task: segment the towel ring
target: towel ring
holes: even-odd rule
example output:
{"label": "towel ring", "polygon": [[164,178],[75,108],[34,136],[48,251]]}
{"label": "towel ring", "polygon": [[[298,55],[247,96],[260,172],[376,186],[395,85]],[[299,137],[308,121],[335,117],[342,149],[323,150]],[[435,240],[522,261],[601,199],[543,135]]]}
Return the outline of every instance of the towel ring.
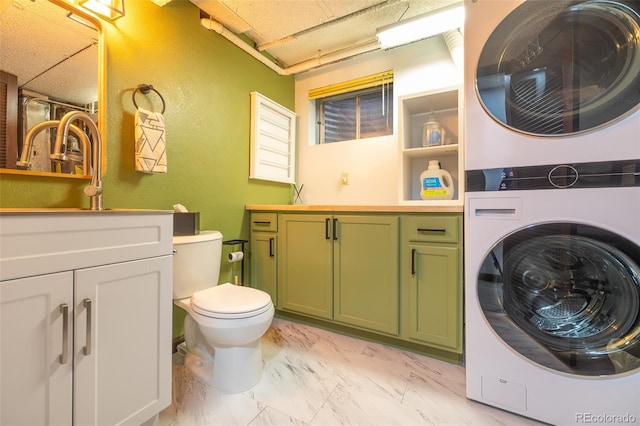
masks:
{"label": "towel ring", "polygon": [[162,102],[162,109],[161,113],[164,113],[166,105],[163,96],[151,85],[143,84],[141,84],[137,86],[132,95],[132,97],[133,103],[137,110],[138,106],[135,97],[136,94],[139,90],[142,94],[147,95],[151,91],[155,92],[160,98]]}

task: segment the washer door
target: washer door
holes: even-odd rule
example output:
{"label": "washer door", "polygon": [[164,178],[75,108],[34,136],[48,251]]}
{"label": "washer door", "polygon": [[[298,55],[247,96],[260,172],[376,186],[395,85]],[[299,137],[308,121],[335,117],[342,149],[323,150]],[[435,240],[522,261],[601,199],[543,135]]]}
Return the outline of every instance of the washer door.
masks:
{"label": "washer door", "polygon": [[587,376],[599,376],[625,373],[640,368],[640,260],[640,248],[625,238],[595,227],[572,223],[550,223],[526,228],[509,235],[496,245],[484,259],[478,279],[478,298],[484,315],[493,329],[507,345],[531,361],[562,372]]}
{"label": "washer door", "polygon": [[528,0],[517,8],[502,21],[492,33],[481,53],[477,69],[476,88],[480,102],[492,118],[510,129],[527,134],[545,136],[558,136],[582,133],[603,127],[631,114],[640,108],[640,2],[633,0],[592,0],[588,1],[566,0]]}

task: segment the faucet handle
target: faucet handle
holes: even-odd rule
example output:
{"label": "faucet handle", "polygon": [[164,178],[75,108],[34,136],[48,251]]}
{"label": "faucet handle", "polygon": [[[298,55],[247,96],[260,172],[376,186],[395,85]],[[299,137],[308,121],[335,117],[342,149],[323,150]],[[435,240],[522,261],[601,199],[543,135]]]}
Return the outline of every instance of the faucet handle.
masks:
{"label": "faucet handle", "polygon": [[102,194],[102,188],[101,186],[93,185],[89,185],[84,188],[84,193],[88,196],[96,196]]}

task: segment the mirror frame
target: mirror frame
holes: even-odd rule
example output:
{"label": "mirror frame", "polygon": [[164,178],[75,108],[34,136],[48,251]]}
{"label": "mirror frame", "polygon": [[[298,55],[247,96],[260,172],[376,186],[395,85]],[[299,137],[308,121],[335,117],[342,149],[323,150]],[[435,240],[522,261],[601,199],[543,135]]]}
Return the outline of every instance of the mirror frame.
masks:
{"label": "mirror frame", "polygon": [[[104,175],[107,169],[106,159],[107,145],[106,123],[107,115],[106,111],[107,107],[106,94],[106,39],[105,30],[100,19],[84,11],[68,1],[62,0],[47,0],[50,2],[79,16],[94,25],[98,33],[98,62],[97,66],[98,70],[98,122],[97,124],[101,139],[102,156],[101,159],[101,174]],[[39,171],[0,168],[0,174],[23,175],[61,178],[82,179],[90,179],[91,175],[80,175]]]}

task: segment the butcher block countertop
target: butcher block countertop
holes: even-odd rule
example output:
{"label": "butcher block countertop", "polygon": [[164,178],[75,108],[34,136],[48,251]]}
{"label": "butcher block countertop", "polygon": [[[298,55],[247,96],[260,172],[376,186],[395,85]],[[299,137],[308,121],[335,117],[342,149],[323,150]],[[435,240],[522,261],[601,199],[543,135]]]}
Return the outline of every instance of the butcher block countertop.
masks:
{"label": "butcher block countertop", "polygon": [[262,211],[285,212],[348,212],[387,213],[462,213],[464,207],[461,205],[404,205],[400,206],[388,205],[379,206],[369,205],[255,205],[251,204],[245,206],[247,211]]}

